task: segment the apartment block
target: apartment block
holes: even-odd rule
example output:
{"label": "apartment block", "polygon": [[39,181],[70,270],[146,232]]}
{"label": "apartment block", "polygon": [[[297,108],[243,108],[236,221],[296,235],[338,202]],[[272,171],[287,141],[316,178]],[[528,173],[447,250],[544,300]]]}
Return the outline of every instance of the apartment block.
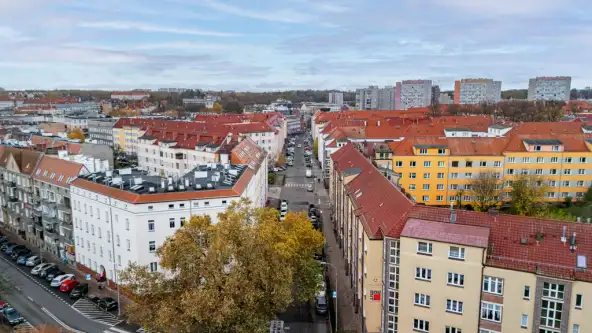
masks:
{"label": "apartment block", "polygon": [[130,169],[123,169],[79,177],[71,183],[71,192],[77,265],[79,270],[106,278],[112,287],[117,283],[117,271],[132,263],[149,266],[151,271],[161,271],[155,251],[168,237],[172,235],[195,215],[209,216],[214,224],[218,221],[218,213],[223,212],[231,202],[243,198],[248,198],[254,207],[264,207],[267,197],[267,154],[250,139],[245,139],[232,150],[230,160],[223,164],[204,164],[179,177],[166,177],[152,176]]}
{"label": "apartment block", "polygon": [[570,99],[571,77],[565,76],[559,76],[555,77],[538,77],[529,79],[528,94],[528,101],[563,101],[568,102]]}
{"label": "apartment block", "polygon": [[[394,109],[399,110],[405,110],[412,108],[426,107],[432,104],[432,80],[404,80],[404,81],[396,83],[395,94],[395,105]],[[439,95],[439,86],[438,88],[438,97]]]}
{"label": "apartment block", "polygon": [[387,86],[383,88],[379,88],[378,86],[369,86],[368,88],[360,89],[356,89],[356,108],[359,110],[395,110],[395,87]]}
{"label": "apartment block", "polygon": [[329,104],[343,105],[344,103],[344,101],[343,92],[329,92],[328,101]]}
{"label": "apartment block", "polygon": [[113,128],[116,122],[117,121],[110,118],[106,119],[88,119],[88,138],[94,141],[99,144],[107,145],[113,148]]}
{"label": "apartment block", "polygon": [[592,330],[592,324],[587,318],[592,312],[585,303],[592,295],[592,275],[587,268],[587,260],[592,254],[592,225],[588,223],[571,223],[501,214],[495,210],[484,213],[419,205],[412,201],[394,184],[386,179],[356,147],[352,142],[331,154],[330,198],[333,208],[333,227],[346,265],[344,269],[353,287],[353,304],[363,324],[363,332],[435,332],[456,333],[469,332],[488,333],[511,332],[586,332]]}
{"label": "apartment block", "polygon": [[501,98],[501,81],[495,81],[492,79],[463,79],[455,81],[454,96],[454,104],[462,104],[475,105],[483,103],[498,103]]}

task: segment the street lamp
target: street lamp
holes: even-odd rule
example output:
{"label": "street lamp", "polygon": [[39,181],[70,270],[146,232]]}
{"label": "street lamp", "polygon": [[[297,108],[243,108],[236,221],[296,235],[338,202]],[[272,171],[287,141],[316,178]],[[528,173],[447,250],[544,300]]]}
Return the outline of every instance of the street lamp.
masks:
{"label": "street lamp", "polygon": [[335,291],[333,295],[332,296],[335,300],[335,321],[336,325],[335,330],[337,333],[339,324],[338,319],[338,301],[337,297],[338,287],[338,271],[336,267],[332,264],[327,262],[320,262],[321,265],[328,266],[332,267],[335,273]]}

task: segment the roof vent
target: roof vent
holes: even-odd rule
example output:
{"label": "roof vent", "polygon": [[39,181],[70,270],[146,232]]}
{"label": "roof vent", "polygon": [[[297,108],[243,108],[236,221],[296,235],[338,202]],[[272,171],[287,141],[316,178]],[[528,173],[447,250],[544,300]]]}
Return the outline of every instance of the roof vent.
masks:
{"label": "roof vent", "polygon": [[451,211],[450,218],[450,223],[455,224],[457,220],[457,216],[456,211]]}
{"label": "roof vent", "polygon": [[575,231],[572,235],[570,242],[570,251],[573,252],[577,249],[576,239],[576,235]]}
{"label": "roof vent", "polygon": [[565,244],[567,242],[566,229],[568,227],[564,226],[563,225],[562,231],[561,242]]}
{"label": "roof vent", "polygon": [[578,216],[577,219],[577,223],[581,223],[581,217]]}
{"label": "roof vent", "polygon": [[528,239],[524,237],[520,239],[520,244],[527,245],[528,243]]}

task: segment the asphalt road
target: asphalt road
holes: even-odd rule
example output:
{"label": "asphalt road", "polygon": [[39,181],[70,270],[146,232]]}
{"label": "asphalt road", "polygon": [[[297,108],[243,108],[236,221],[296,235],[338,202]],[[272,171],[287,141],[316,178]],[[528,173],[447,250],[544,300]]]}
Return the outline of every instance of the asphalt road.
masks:
{"label": "asphalt road", "polygon": [[[315,179],[322,173],[317,168],[313,168],[313,177],[309,178],[306,177],[306,169],[304,155],[304,148],[295,148],[294,165],[282,173],[286,175],[286,180],[284,185],[281,189],[280,198],[288,201],[288,209],[291,211],[308,211],[308,206],[311,202],[317,205],[318,201],[318,197],[316,193],[317,186],[323,186]],[[328,317],[325,315],[317,315],[314,306],[313,302],[307,303],[294,304],[284,313],[279,315],[279,319],[285,322],[286,331],[292,333],[329,333]],[[311,193],[307,191],[307,184],[313,184],[315,191]],[[296,144],[303,144],[303,137],[301,134],[301,138],[296,140]],[[313,158],[312,165],[316,163]]]}
{"label": "asphalt road", "polygon": [[[53,325],[58,324],[63,327],[87,333],[102,333],[107,330],[108,326],[92,321],[83,316],[75,310],[65,301],[61,298],[50,293],[50,287],[44,288],[44,285],[35,280],[31,275],[27,274],[20,270],[2,253],[0,256],[0,275],[4,278],[10,281],[10,285],[14,286],[13,292],[3,296],[18,311],[32,324],[37,325],[46,323]],[[25,266],[19,266],[20,269],[27,270]],[[61,293],[58,289],[55,293]]]}

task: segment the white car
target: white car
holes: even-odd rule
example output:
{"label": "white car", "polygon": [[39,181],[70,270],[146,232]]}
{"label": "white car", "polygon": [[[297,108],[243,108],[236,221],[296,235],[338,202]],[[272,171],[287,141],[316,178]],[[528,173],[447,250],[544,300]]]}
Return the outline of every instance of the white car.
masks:
{"label": "white car", "polygon": [[32,256],[26,259],[25,265],[28,267],[33,267],[38,265],[39,263],[40,265],[41,260],[39,256]]}
{"label": "white car", "polygon": [[297,146],[298,148],[302,148],[302,144],[298,144]]}
{"label": "white car", "polygon": [[280,221],[283,221],[285,219],[287,212],[288,211],[282,211],[280,214]]}
{"label": "white car", "polygon": [[39,275],[40,272],[45,269],[53,265],[54,264],[48,263],[44,263],[36,266],[31,270],[31,274],[34,275]]}
{"label": "white car", "polygon": [[307,178],[311,178],[312,176],[312,171],[311,169],[307,169],[306,172],[306,176]]}
{"label": "white car", "polygon": [[288,205],[286,201],[282,201],[281,203],[280,210],[282,212],[284,212],[288,210]]}
{"label": "white car", "polygon": [[70,280],[74,280],[76,279],[74,275],[72,274],[63,274],[65,275],[61,275],[53,279],[50,285],[52,287],[58,287],[65,281]]}

